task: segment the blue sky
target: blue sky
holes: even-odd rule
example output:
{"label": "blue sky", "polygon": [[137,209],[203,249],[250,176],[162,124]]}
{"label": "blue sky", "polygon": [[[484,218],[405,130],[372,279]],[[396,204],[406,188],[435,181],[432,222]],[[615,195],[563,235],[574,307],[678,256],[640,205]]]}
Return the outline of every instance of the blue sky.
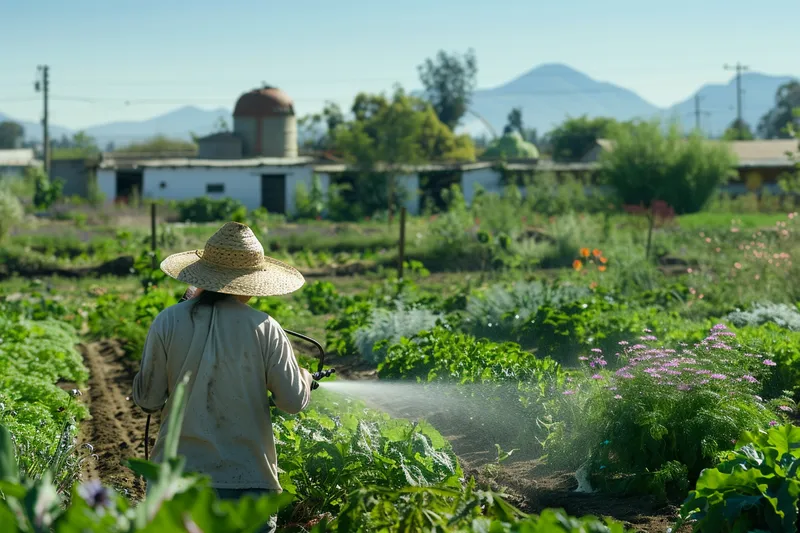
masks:
{"label": "blue sky", "polygon": [[731,76],[721,65],[741,61],[761,73],[800,75],[797,52],[800,0],[668,0],[563,0],[555,3],[530,0],[339,0],[259,0],[193,1],[143,0],[0,0],[4,50],[0,60],[0,112],[22,120],[37,121],[41,115],[41,99],[32,89],[38,63],[51,66],[52,123],[74,128],[121,120],[142,120],[188,103],[206,108],[231,107],[240,93],[265,81],[283,88],[294,98],[297,114],[316,111],[329,99],[348,107],[356,92],[389,90],[396,81],[409,88],[418,87],[416,66],[440,49],[460,52],[472,47],[478,56],[478,87],[499,85],[542,63],[563,62],[594,78],[630,88],[656,105],[667,106],[685,98],[706,82],[726,82]]}

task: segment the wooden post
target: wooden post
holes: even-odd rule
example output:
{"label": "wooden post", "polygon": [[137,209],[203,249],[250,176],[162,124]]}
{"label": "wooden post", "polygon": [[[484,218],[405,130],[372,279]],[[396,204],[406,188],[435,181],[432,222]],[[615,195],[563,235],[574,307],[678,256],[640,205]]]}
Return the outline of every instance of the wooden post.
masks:
{"label": "wooden post", "polygon": [[156,254],[157,242],[156,211],[157,207],[155,203],[151,203],[151,240],[152,262],[152,267],[154,271],[158,267]]}
{"label": "wooden post", "polygon": [[404,262],[405,254],[405,241],[406,219],[406,208],[402,207],[400,211],[400,228],[399,251],[398,276],[399,281],[403,279]]}

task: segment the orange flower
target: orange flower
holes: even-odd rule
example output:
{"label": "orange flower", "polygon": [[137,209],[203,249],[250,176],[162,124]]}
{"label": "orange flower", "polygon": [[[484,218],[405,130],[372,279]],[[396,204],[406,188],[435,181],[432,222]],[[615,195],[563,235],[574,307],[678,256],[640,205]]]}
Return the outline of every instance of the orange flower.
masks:
{"label": "orange flower", "polygon": [[606,264],[607,262],[607,258],[603,257],[600,257],[599,260],[602,264]]}
{"label": "orange flower", "polygon": [[605,265],[600,265],[599,264],[598,269],[600,272],[605,272],[607,268]]}
{"label": "orange flower", "polygon": [[592,251],[592,255],[597,258],[601,257],[602,253],[599,249],[595,249]]}
{"label": "orange flower", "polygon": [[597,288],[598,284],[597,282],[592,282],[590,285],[590,289],[595,290],[593,289]]}
{"label": "orange flower", "polygon": [[585,258],[588,258],[590,255],[590,250],[587,248],[581,248],[580,251],[580,255]]}
{"label": "orange flower", "polygon": [[579,271],[582,269],[583,265],[583,264],[580,260],[576,259],[573,263],[573,265],[572,265],[574,270]]}

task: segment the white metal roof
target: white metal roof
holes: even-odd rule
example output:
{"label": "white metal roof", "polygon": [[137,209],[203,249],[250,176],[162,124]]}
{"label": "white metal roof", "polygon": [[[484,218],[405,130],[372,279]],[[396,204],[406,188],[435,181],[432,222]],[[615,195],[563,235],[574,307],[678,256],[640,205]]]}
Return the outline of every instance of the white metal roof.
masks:
{"label": "white metal roof", "polygon": [[[155,168],[254,168],[268,166],[277,167],[300,166],[310,164],[315,160],[311,157],[273,158],[262,158],[232,159],[208,159],[186,158],[151,159],[136,161],[125,159],[118,161],[126,167]],[[100,168],[105,169],[116,169],[119,163],[115,159],[107,159],[101,163]]]}

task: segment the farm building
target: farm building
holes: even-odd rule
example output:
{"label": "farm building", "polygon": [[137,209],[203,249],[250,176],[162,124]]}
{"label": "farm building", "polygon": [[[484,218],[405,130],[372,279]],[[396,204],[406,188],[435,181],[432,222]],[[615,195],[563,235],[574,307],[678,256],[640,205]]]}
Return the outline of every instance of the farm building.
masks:
{"label": "farm building", "polygon": [[37,160],[33,149],[24,148],[22,149],[6,149],[0,150],[0,175],[13,174],[22,174],[29,166],[41,166],[41,161]]}

